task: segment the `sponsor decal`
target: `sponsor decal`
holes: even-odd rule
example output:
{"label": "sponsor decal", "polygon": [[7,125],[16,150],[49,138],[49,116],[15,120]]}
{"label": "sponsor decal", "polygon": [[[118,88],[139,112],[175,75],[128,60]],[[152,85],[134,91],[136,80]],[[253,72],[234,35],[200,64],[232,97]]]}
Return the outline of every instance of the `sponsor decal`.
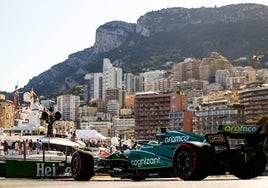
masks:
{"label": "sponsor decal", "polygon": [[144,166],[147,165],[151,165],[160,164],[160,157],[155,157],[157,158],[145,158],[133,160],[131,160],[131,165],[138,167]]}
{"label": "sponsor decal", "polygon": [[189,136],[173,136],[169,137],[166,137],[164,141],[166,143],[177,143],[184,142],[189,140]]}
{"label": "sponsor decal", "polygon": [[36,177],[49,177],[64,176],[69,175],[70,177],[71,171],[71,167],[68,167],[60,166],[60,163],[58,167],[54,162],[52,165],[53,166],[46,166],[45,163],[36,163]]}
{"label": "sponsor decal", "polygon": [[214,148],[216,153],[217,152],[221,152],[229,149],[227,148],[229,147],[223,146],[215,146]]}
{"label": "sponsor decal", "polygon": [[259,127],[257,126],[249,126],[233,125],[223,125],[222,127],[222,131],[225,132],[235,133],[239,134],[243,134],[248,133],[252,134],[257,132]]}
{"label": "sponsor decal", "polygon": [[159,173],[149,173],[149,177],[155,177],[159,176]]}
{"label": "sponsor decal", "polygon": [[226,143],[224,136],[221,134],[211,134],[213,135],[208,135],[207,138],[209,142],[209,143],[214,144],[222,143]]}

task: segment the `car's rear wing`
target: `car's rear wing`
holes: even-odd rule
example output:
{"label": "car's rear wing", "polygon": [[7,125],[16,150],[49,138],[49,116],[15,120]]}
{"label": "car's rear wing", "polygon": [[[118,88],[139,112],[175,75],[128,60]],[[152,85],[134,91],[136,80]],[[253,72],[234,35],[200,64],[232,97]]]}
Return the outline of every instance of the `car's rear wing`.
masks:
{"label": "car's rear wing", "polygon": [[245,138],[250,137],[254,135],[258,135],[261,131],[262,127],[257,125],[238,125],[229,124],[225,125],[220,125],[218,129],[219,132],[222,133],[231,138]]}
{"label": "car's rear wing", "polygon": [[208,143],[209,143],[214,146],[223,146],[227,148],[227,150],[230,146],[229,145],[228,138],[237,139],[245,139],[247,145],[255,147],[256,146],[263,145],[266,135],[265,133],[261,133],[262,127],[257,125],[220,125],[218,129],[219,130],[217,133],[211,134],[206,134],[205,137]]}

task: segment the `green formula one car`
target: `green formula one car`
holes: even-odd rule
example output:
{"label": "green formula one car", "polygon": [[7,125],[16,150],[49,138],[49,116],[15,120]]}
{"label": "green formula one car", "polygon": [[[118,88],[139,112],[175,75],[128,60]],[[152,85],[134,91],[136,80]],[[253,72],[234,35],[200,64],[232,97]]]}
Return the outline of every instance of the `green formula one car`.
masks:
{"label": "green formula one car", "polygon": [[[184,180],[201,180],[205,178],[209,175],[221,175],[227,172],[234,175],[239,178],[244,179],[248,179],[256,177],[262,174],[266,166],[266,156],[263,150],[263,146],[266,135],[260,133],[262,127],[258,126],[222,125],[217,133],[203,136],[191,133],[180,131],[167,131],[163,129],[161,133],[157,133],[156,137],[158,141],[157,143],[148,143],[143,145],[138,149],[133,149],[116,152],[111,154],[105,158],[101,158],[96,160],[90,152],[80,151],[76,151],[73,155],[71,165],[72,174],[74,179],[80,181],[90,180],[94,175],[107,174],[113,177],[127,178],[136,181],[144,180],[146,178],[159,178],[178,177]],[[231,147],[230,144],[230,139],[233,141],[244,141]]]}

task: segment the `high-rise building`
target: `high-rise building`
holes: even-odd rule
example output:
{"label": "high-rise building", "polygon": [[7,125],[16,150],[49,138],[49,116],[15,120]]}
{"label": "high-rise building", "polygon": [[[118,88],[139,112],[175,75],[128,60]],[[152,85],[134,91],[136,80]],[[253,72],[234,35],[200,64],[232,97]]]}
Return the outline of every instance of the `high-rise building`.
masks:
{"label": "high-rise building", "polygon": [[259,119],[268,114],[268,99],[267,95],[268,91],[268,84],[264,84],[261,82],[256,82],[248,83],[244,89],[238,91],[239,99],[240,104],[244,107],[245,121],[248,124],[255,124]]}
{"label": "high-rise building", "polygon": [[182,130],[186,127],[190,127],[192,125],[186,125],[183,111],[187,111],[187,96],[174,93],[167,93],[163,94],[152,92],[144,92],[142,93],[137,93],[135,100],[135,105],[134,109],[135,115],[135,135],[136,139],[145,139],[147,140],[154,139],[156,133],[159,128],[164,127],[170,130]]}
{"label": "high-rise building", "polygon": [[229,90],[239,90],[240,87],[244,85],[245,85],[246,81],[246,77],[244,76],[238,76],[234,77],[228,77],[226,80],[226,89]]}
{"label": "high-rise building", "polygon": [[126,93],[130,94],[138,92],[142,92],[143,90],[143,79],[142,77],[138,75],[134,75],[131,73],[125,73],[124,76],[124,89],[126,92]]}
{"label": "high-rise building", "polygon": [[227,84],[226,82],[227,78],[229,78],[230,74],[228,70],[216,70],[215,77],[215,82],[220,84],[224,87],[222,88],[225,88],[226,90]]}
{"label": "high-rise building", "polygon": [[166,76],[166,71],[161,70],[158,70],[154,71],[150,71],[142,73],[139,75],[143,77],[143,91],[147,92],[148,91],[155,91],[155,87],[154,87],[155,85],[154,84],[156,80],[164,78],[165,74]]}
{"label": "high-rise building", "polygon": [[86,74],[84,78],[85,79],[84,86],[84,99],[86,103],[93,99],[102,99],[102,82],[103,74],[101,73],[89,73],[91,74]]}
{"label": "high-rise building", "polygon": [[119,116],[119,112],[120,106],[118,100],[108,100],[107,103],[107,113],[111,114],[113,116],[117,116],[117,117]]}
{"label": "high-rise building", "polygon": [[244,117],[243,108],[239,105],[231,105],[228,100],[218,100],[220,99],[214,100],[213,97],[208,95],[207,101],[203,101],[203,103],[201,103],[201,107],[200,109],[195,111],[195,124],[193,132],[203,135],[217,132],[219,125],[228,124],[243,124],[244,122]]}
{"label": "high-rise building", "polygon": [[216,52],[212,52],[209,58],[203,58],[200,64],[199,71],[200,79],[209,81],[209,83],[214,83],[215,81],[215,75],[217,70],[228,70],[230,74],[231,73],[233,72],[233,66],[227,59]]}
{"label": "high-rise building", "polygon": [[183,62],[177,63],[172,66],[173,79],[175,83],[180,82],[182,82],[186,81],[190,79],[194,79],[199,80],[199,68],[201,61],[202,60],[190,58],[186,58]]}
{"label": "high-rise building", "polygon": [[103,86],[102,95],[102,99],[105,100],[106,92],[107,89],[112,89],[117,88],[122,89],[122,75],[123,77],[122,73],[122,69],[117,67],[113,67],[113,66],[108,58],[105,58],[103,61],[103,82],[102,88]]}
{"label": "high-rise building", "polygon": [[57,97],[57,110],[61,112],[62,114],[62,118],[65,120],[70,120],[76,122],[78,121],[78,117],[80,102],[80,98],[79,96],[71,95],[61,95]]}
{"label": "high-rise building", "polygon": [[156,80],[154,83],[154,90],[156,91],[165,92],[169,92],[174,91],[174,87],[175,87],[172,80],[169,78],[163,78]]}
{"label": "high-rise building", "polygon": [[122,108],[124,105],[124,91],[123,93],[122,89],[116,88],[111,89],[113,88],[109,89],[107,89],[106,92],[105,98],[107,102],[110,100],[117,100],[120,108]]}

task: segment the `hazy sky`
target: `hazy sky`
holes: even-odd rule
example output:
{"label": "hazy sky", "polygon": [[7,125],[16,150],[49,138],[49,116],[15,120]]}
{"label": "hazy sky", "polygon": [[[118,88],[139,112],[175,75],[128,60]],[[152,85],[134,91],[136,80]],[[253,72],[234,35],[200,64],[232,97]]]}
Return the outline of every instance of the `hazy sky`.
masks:
{"label": "hazy sky", "polygon": [[62,62],[67,59],[70,54],[77,52],[94,45],[96,29],[107,22],[118,20],[132,23],[136,23],[139,17],[150,11],[173,7],[198,8],[202,6],[208,7],[221,6],[230,4],[249,3],[268,4],[268,0],[253,0],[249,1],[237,0],[0,0],[0,55],[1,69],[0,76],[0,91],[6,91],[10,92],[14,90],[16,84],[18,83],[19,88],[27,84],[29,80],[45,71],[49,69],[54,65]]}

